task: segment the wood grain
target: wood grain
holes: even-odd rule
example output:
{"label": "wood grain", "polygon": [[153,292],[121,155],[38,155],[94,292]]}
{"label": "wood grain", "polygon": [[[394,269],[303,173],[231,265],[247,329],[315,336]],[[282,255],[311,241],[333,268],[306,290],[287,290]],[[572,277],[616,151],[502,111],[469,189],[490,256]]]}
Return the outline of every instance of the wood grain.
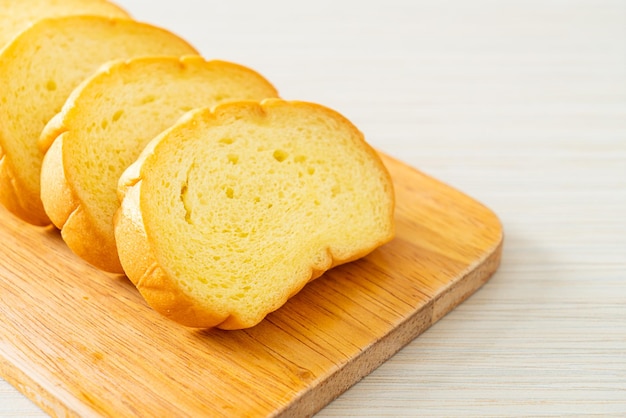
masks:
{"label": "wood grain", "polygon": [[397,238],[363,259],[334,269],[312,283],[255,328],[239,331],[191,330],[172,323],[150,310],[126,278],[109,276],[82,262],[68,250],[55,230],[29,227],[1,210],[0,251],[0,374],[52,416],[305,416],[313,414],[399,350],[478,289],[499,267],[503,238],[501,224],[493,212],[466,195],[390,157],[382,155],[393,176],[397,198]]}

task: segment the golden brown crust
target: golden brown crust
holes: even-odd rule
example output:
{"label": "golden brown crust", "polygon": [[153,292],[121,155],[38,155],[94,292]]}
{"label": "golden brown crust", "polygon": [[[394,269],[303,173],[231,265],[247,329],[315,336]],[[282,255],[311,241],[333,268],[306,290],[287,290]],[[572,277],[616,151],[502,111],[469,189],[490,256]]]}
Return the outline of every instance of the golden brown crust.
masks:
{"label": "golden brown crust", "polygon": [[[43,164],[46,175],[42,177],[41,189],[46,211],[55,226],[60,229],[64,240],[75,253],[93,265],[105,271],[113,273],[124,273],[117,255],[117,249],[105,244],[111,240],[101,239],[101,233],[93,228],[93,221],[88,214],[82,208],[79,201],[75,196],[65,177],[61,158],[63,139],[63,133],[52,145],[44,158]],[[97,247],[92,245],[92,243],[98,243]]]}
{"label": "golden brown crust", "polygon": [[38,140],[38,147],[44,156],[48,150],[52,145],[56,138],[68,130],[67,129],[63,122],[65,115],[63,112],[59,112],[54,116],[50,119],[44,128]]}
{"label": "golden brown crust", "polygon": [[126,188],[125,197],[115,217],[116,235],[119,239],[119,253],[126,270],[127,275],[150,306],[156,311],[177,322],[190,327],[210,328],[218,325],[224,321],[227,315],[220,315],[201,306],[181,291],[171,281],[171,277],[158,264],[146,235],[142,217],[138,209],[141,181]]}
{"label": "golden brown crust", "polygon": [[65,181],[63,166],[56,163],[57,158],[54,157],[61,154],[62,137],[59,137],[59,141],[47,151],[48,152],[44,158],[42,166],[46,166],[46,176],[42,176],[41,181],[41,186],[42,192],[54,197],[46,200],[44,206],[45,210],[52,222],[58,229],[62,229],[73,211],[75,211],[78,204]]}
{"label": "golden brown crust", "polygon": [[43,205],[38,195],[34,195],[27,193],[28,189],[20,183],[19,176],[15,176],[15,171],[9,159],[0,147],[0,203],[10,212],[19,218],[30,224],[37,226],[46,226],[50,224],[50,220],[44,209]]}
{"label": "golden brown crust", "polygon": [[105,0],[68,0],[51,2],[48,0],[1,0],[0,7],[2,11],[0,15],[0,49],[14,37],[38,19],[60,16],[86,14],[130,18],[129,13],[118,5]]}

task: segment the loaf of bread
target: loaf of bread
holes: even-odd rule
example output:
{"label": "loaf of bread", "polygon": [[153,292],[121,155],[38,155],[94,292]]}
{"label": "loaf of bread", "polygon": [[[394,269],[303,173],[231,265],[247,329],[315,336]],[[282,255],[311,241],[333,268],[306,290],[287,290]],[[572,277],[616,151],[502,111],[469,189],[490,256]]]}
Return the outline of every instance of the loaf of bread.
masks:
{"label": "loaf of bread", "polygon": [[40,19],[45,18],[72,15],[97,15],[115,17],[130,17],[127,12],[115,4],[104,0],[65,0],[61,1],[39,0],[0,0],[0,50],[14,38],[18,34],[30,25]]}
{"label": "loaf of bread", "polygon": [[53,223],[59,228],[66,243],[76,254],[102,270],[115,273],[124,273],[117,254],[113,225],[113,217],[119,206],[117,191],[118,180],[123,172],[139,155],[147,143],[159,133],[173,124],[188,110],[200,107],[210,107],[230,100],[257,100],[278,96],[275,88],[263,77],[251,69],[232,63],[221,61],[208,61],[198,56],[181,57],[146,57],[111,63],[105,66],[75,89],[59,114],[51,120],[45,128],[40,139],[40,146],[45,155],[42,167],[41,196],[46,211]]}
{"label": "loaf of bread", "polygon": [[43,155],[38,146],[39,137],[46,123],[59,111],[73,89],[103,64],[111,60],[150,55],[173,55],[177,56],[197,54],[196,50],[184,40],[169,31],[148,24],[126,19],[79,15],[41,19],[15,37],[0,53],[0,149],[0,201],[13,213],[27,222],[37,225],[49,225],[50,221],[44,210],[40,197],[40,172]]}
{"label": "loaf of bread", "polygon": [[187,326],[238,329],[253,326],[330,268],[362,257],[390,240],[394,233],[394,192],[390,176],[378,155],[365,141],[361,132],[345,118],[334,111],[317,104],[270,99],[259,102],[235,102],[189,112],[177,123],[150,142],[136,161],[122,175],[119,185],[121,206],[115,217],[115,231],[120,259],[126,273],[150,306],[167,317]]}

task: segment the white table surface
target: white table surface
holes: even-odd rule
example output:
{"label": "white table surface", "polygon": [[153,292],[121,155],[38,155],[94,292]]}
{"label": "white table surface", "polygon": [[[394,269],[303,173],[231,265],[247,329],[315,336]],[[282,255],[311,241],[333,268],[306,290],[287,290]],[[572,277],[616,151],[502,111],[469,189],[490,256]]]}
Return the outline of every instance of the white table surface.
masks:
{"label": "white table surface", "polygon": [[[496,275],[475,295],[320,412],[319,417],[575,415],[626,416],[626,118],[626,2],[617,0],[445,0],[397,0],[349,2],[318,0],[304,4],[286,0],[244,1],[181,0],[172,1],[118,0],[137,19],[168,28],[195,44],[205,57],[229,60],[255,68],[273,82],[285,98],[318,102],[338,110],[357,124],[372,145],[463,191],[492,208],[502,220],[506,233],[503,263]],[[0,417],[39,417],[43,412],[4,381],[0,381]]]}

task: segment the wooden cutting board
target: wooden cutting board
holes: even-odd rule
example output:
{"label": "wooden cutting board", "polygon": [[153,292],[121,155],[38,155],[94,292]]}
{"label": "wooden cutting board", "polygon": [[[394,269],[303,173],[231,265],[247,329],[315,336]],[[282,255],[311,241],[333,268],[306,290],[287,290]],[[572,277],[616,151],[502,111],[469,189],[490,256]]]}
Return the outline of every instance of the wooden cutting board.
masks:
{"label": "wooden cutting board", "polygon": [[0,209],[0,375],[52,416],[146,416],[208,417],[303,416],[312,415],[407,344],[478,289],[496,270],[500,261],[503,233],[499,220],[490,210],[458,191],[398,161],[382,155],[394,179],[397,199],[397,238],[363,259],[334,269],[312,283],[255,328],[240,331],[190,330],[167,320],[152,311],[125,277],[111,277],[82,262],[67,248],[54,228],[32,228]]}

